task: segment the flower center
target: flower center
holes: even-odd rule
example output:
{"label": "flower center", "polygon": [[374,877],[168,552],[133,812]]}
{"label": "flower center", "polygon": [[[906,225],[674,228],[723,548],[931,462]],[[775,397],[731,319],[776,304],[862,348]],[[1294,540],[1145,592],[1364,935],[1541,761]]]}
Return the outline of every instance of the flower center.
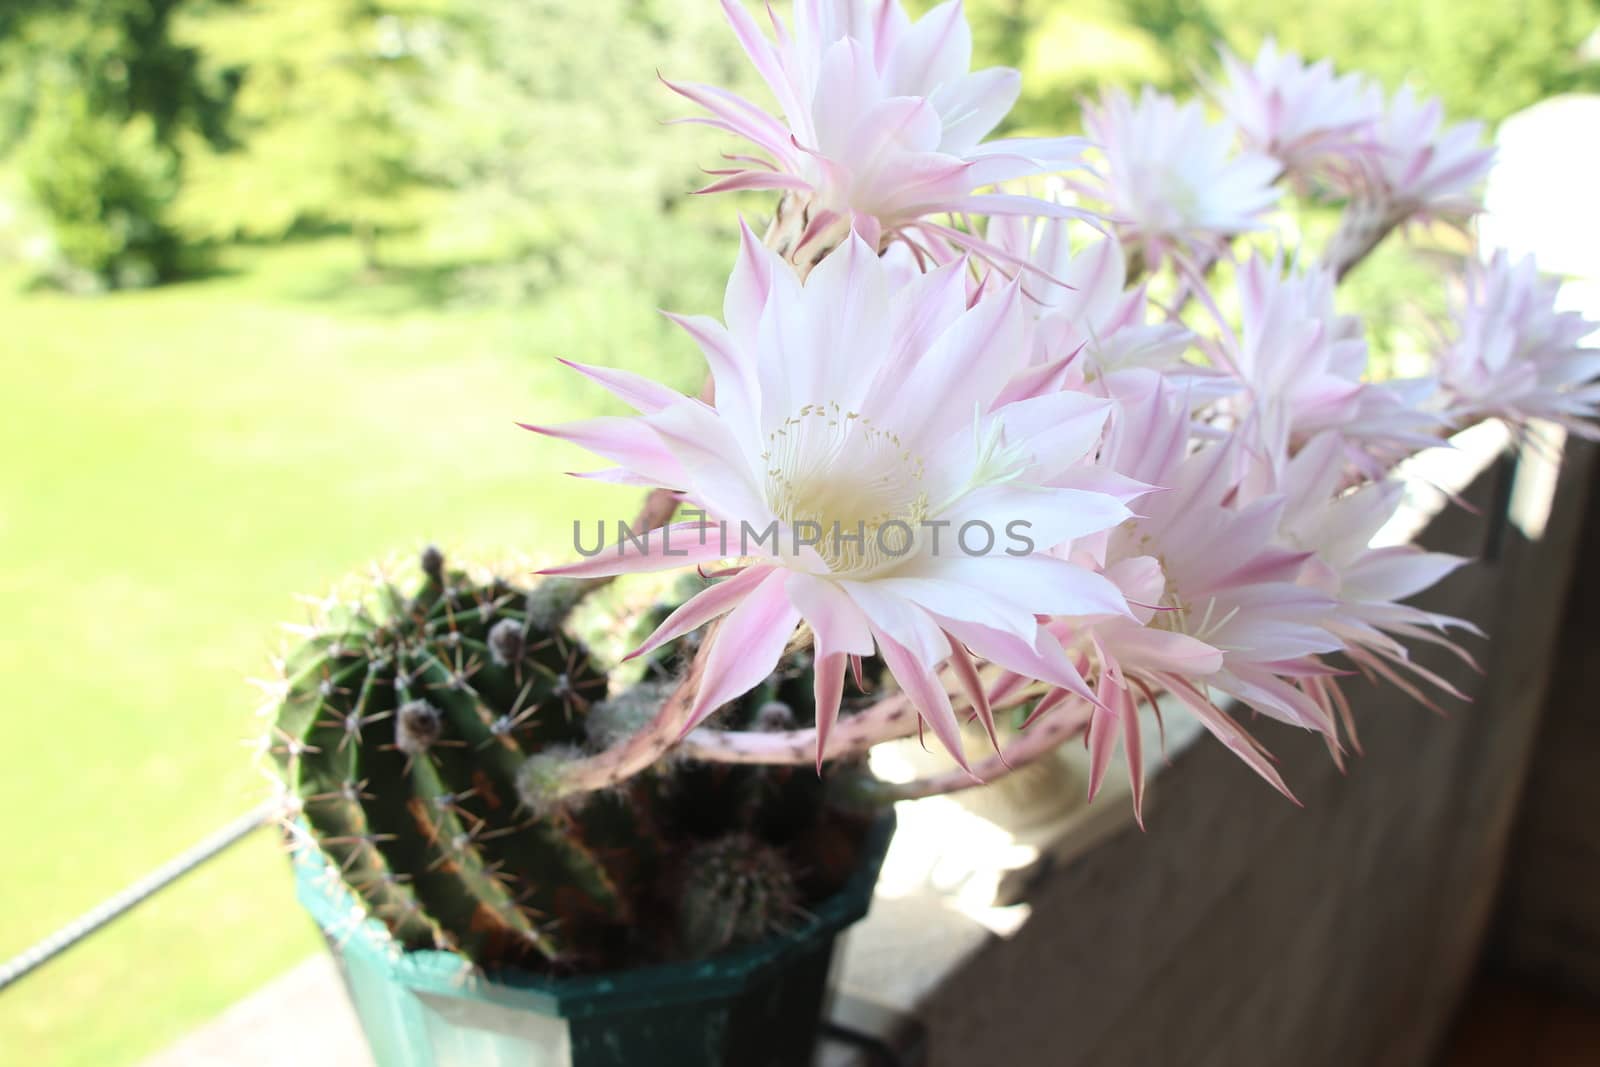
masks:
{"label": "flower center", "polygon": [[1216,644],[1215,637],[1241,610],[1236,606],[1230,609],[1223,608],[1213,596],[1194,601],[1187,600],[1169,583],[1158,610],[1152,617],[1148,625],[1154,628],[1186,635],[1209,644]]}
{"label": "flower center", "polygon": [[795,539],[811,542],[833,575],[862,577],[893,564],[916,551],[923,521],[929,514],[922,459],[905,447],[898,434],[883,429],[866,417],[830,402],[804,405],[769,434],[762,458],[766,465],[766,500],[778,519],[793,529]]}
{"label": "flower center", "polygon": [[1138,221],[1149,229],[1161,232],[1175,232],[1198,222],[1200,214],[1199,193],[1190,177],[1176,165],[1153,165],[1132,179],[1139,208],[1146,215]]}

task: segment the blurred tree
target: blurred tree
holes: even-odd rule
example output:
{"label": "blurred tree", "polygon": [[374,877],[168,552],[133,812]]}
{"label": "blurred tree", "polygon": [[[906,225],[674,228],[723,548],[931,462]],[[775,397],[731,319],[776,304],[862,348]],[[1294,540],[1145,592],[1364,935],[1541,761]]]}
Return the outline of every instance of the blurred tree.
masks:
{"label": "blurred tree", "polygon": [[70,265],[102,283],[120,287],[144,286],[176,275],[182,263],[183,242],[165,218],[178,184],[178,156],[160,141],[154,121],[145,114],[121,121],[91,107],[87,94],[79,91],[52,99],[40,108],[20,154],[21,167],[30,197],[51,222],[56,252]]}
{"label": "blurred tree", "polygon": [[1243,51],[1252,51],[1266,35],[1274,34],[1282,45],[1312,56],[1330,56],[1343,68],[1370,72],[1391,88],[1409,79],[1424,91],[1440,95],[1453,115],[1497,122],[1547,96],[1566,91],[1600,89],[1600,67],[1581,55],[1582,44],[1600,28],[1600,6],[1593,0],[1418,0],[1402,4],[1378,4],[1365,0],[1330,0],[1271,12],[1252,0],[1207,0],[1218,21],[1228,29],[1228,39]]}
{"label": "blurred tree", "polygon": [[226,116],[236,74],[225,69],[204,69],[196,50],[178,40],[172,31],[181,8],[198,6],[196,0],[9,0],[0,13],[0,154],[15,152],[26,186],[45,217],[64,265],[110,284],[147,283],[171,277],[183,266],[183,240],[168,216],[183,163],[182,141],[189,135],[219,147],[227,142]]}
{"label": "blurred tree", "polygon": [[[425,227],[436,252],[517,265],[483,271],[492,285],[544,285],[554,274],[606,268],[666,299],[691,284],[731,217],[725,202],[702,207],[685,194],[719,150],[738,150],[724,138],[693,128],[662,129],[657,120],[694,112],[655,83],[650,73],[727,84],[769,104],[710,0],[0,0],[0,154],[11,153],[50,219],[63,255],[107,280],[165,277],[180,268],[181,235],[278,239],[300,227],[339,226],[356,233],[369,266],[378,264],[381,233]],[[1287,46],[1375,74],[1390,85],[1410,77],[1460,113],[1497,119],[1554,91],[1600,86],[1600,69],[1579,60],[1579,46],[1599,19],[1594,0],[1432,0],[1397,6],[1340,0],[1310,6],[1236,0],[967,0],[979,62],[1021,66],[1025,92],[1007,130],[1057,131],[1077,126],[1077,99],[1109,83],[1191,84],[1195,69],[1214,69],[1216,38],[1249,53],[1269,31]],[[765,211],[770,197],[743,201]]]}
{"label": "blurred tree", "polygon": [[734,207],[726,201],[701,207],[686,194],[707,180],[698,168],[717,164],[719,150],[737,151],[730,139],[694,126],[665,126],[662,121],[696,111],[656,80],[656,70],[673,79],[713,82],[764,97],[715,4],[696,0],[517,0],[457,0],[420,57],[427,70],[427,95],[411,99],[406,118],[418,130],[419,166],[455,191],[440,220],[444,238],[464,250],[511,262],[523,286],[543,286],[559,273],[623,263],[633,284],[664,295],[683,284],[684,262],[700,254],[710,233],[730,234]]}
{"label": "blurred tree", "polygon": [[419,52],[438,31],[442,0],[244,0],[195,20],[187,30],[213,63],[246,71],[234,101],[234,120],[245,150],[202,158],[190,176],[192,195],[185,198],[184,217],[190,225],[219,237],[280,238],[300,225],[347,226],[358,239],[367,268],[379,268],[381,234],[418,225],[425,216],[427,182],[416,164],[419,154],[415,133],[400,117],[405,99],[429,91],[420,80]]}
{"label": "blurred tree", "polygon": [[[1215,41],[1251,55],[1267,35],[1311,58],[1331,58],[1341,69],[1366,71],[1391,88],[1409,79],[1424,91],[1440,95],[1453,115],[1497,121],[1549,95],[1565,91],[1600,89],[1600,66],[1582,57],[1582,44],[1600,28],[1600,8],[1591,0],[1424,0],[1398,5],[1361,0],[1326,0],[1319,4],[1262,3],[1258,0],[1082,0],[1067,6],[1049,0],[967,0],[980,61],[1018,66],[1024,71],[1024,95],[1012,117],[1012,125],[1046,128],[1077,124],[1077,98],[1099,92],[1101,85],[1149,83],[1180,92],[1192,85],[1194,72],[1216,69]],[[916,0],[914,7],[928,8],[933,0]]]}

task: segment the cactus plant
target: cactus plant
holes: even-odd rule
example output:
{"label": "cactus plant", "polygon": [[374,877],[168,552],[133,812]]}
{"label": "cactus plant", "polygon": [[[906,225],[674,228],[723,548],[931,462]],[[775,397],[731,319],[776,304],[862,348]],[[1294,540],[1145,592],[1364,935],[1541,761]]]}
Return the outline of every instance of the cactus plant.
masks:
{"label": "cactus plant", "polygon": [[[859,822],[825,813],[827,782],[798,768],[668,764],[567,805],[547,803],[541,781],[569,760],[606,745],[651,718],[678,663],[671,654],[655,657],[634,684],[610,695],[606,669],[571,626],[570,614],[586,590],[578,583],[553,578],[526,589],[502,577],[450,569],[436,548],[422,553],[420,581],[411,593],[386,579],[357,604],[334,611],[286,661],[287,686],[276,716],[270,748],[293,801],[293,828],[300,839],[320,850],[370,916],[380,917],[401,947],[451,949],[479,966],[510,965],[562,973],[702,954],[778,928],[785,915],[834,888],[848,866]],[[788,728],[809,709],[809,658],[790,656],[767,684],[726,713],[730,725]],[[726,924],[691,923],[692,937],[674,916],[707,915],[723,906],[730,893],[742,894]],[[718,860],[711,871],[694,870],[708,856]]]}

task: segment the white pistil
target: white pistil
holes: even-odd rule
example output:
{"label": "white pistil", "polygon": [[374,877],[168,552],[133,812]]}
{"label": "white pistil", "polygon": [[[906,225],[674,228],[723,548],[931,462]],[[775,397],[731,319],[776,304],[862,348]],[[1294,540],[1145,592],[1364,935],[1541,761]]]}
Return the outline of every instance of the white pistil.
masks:
{"label": "white pistil", "polygon": [[925,462],[906,448],[899,435],[881,428],[866,417],[832,402],[806,404],[770,433],[764,453],[767,501],[776,517],[793,528],[808,523],[807,533],[821,538],[816,549],[833,574],[861,577],[913,553],[921,522],[930,514],[923,485]]}
{"label": "white pistil", "polygon": [[1011,483],[1018,479],[1030,465],[1028,453],[1019,445],[1004,444],[1004,425],[1000,419],[990,419],[985,423],[981,406],[974,404],[974,465],[967,479],[936,507],[931,510],[935,514],[944,514],[971,492],[983,488]]}

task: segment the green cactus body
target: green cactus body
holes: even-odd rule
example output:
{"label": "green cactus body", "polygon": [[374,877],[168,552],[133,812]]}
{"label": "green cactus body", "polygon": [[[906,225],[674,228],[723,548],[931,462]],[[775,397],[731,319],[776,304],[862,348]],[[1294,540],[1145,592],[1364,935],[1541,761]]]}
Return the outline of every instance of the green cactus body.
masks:
{"label": "green cactus body", "polygon": [[403,946],[455,949],[476,962],[572,964],[614,951],[637,893],[631,883],[652,877],[661,852],[630,793],[653,788],[648,779],[596,798],[579,810],[532,812],[518,795],[518,777],[533,756],[574,750],[586,741],[584,715],[605,694],[606,680],[560,623],[575,597],[568,583],[547,583],[530,595],[497,578],[474,580],[425,555],[422,587],[410,598],[386,583],[376,603],[348,611],[295,654],[272,748],[310,834],[372,914],[383,919]]}
{"label": "green cactus body", "polygon": [[[295,832],[308,836],[371,915],[382,919],[401,947],[452,949],[480,966],[515,965],[543,971],[595,970],[712,951],[778,929],[784,915],[836,888],[851,865],[861,820],[827,813],[829,783],[810,769],[673,763],[557,808],[543,801],[546,775],[647,722],[681,670],[683,649],[630,667],[645,676],[608,700],[607,674],[568,621],[583,591],[575,582],[547,581],[528,591],[499,578],[448,570],[432,549],[423,554],[421,586],[410,596],[385,580],[361,605],[336,613],[290,657],[271,750],[296,804]],[[810,657],[797,651],[769,680],[720,716],[728,727],[786,729],[812,721]],[[643,613],[647,621],[673,610],[677,596]]]}

